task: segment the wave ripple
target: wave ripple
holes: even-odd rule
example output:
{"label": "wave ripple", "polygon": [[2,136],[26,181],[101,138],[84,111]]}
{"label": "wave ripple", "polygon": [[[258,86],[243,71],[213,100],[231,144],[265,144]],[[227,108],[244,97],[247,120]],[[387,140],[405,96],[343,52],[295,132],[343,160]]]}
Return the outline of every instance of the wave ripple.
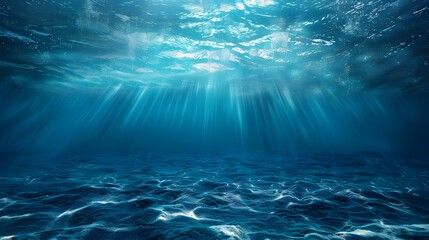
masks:
{"label": "wave ripple", "polygon": [[22,157],[3,167],[0,173],[0,239],[207,239],[429,239],[429,165],[425,159],[388,157],[370,154],[361,154],[352,156],[327,155],[301,158],[285,158],[278,156],[197,157],[193,156],[173,157],[154,157],[70,156],[51,158]]}

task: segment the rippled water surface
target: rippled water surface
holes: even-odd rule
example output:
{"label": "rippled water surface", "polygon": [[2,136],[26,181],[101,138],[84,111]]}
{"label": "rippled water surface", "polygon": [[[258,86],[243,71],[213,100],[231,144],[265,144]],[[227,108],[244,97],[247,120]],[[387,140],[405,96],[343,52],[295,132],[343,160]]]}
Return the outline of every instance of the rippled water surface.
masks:
{"label": "rippled water surface", "polygon": [[172,156],[88,156],[38,157],[36,161],[29,161],[35,157],[23,157],[5,165],[1,172],[0,211],[0,230],[2,239],[362,239],[427,239],[429,235],[429,168],[425,159],[413,158],[402,158],[369,154],[343,156],[325,155],[301,157],[261,156],[232,156],[226,157]]}

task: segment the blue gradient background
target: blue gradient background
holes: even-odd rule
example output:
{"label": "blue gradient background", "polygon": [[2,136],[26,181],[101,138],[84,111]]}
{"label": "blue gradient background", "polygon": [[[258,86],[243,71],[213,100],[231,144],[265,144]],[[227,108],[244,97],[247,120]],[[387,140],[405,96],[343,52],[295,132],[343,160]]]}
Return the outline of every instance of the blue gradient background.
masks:
{"label": "blue gradient background", "polygon": [[0,239],[202,239],[426,239],[429,235],[428,183],[429,129],[429,0],[332,1],[324,0],[283,1],[267,0],[206,1],[144,0],[119,1],[107,0],[36,0],[22,1],[2,0],[0,7]]}

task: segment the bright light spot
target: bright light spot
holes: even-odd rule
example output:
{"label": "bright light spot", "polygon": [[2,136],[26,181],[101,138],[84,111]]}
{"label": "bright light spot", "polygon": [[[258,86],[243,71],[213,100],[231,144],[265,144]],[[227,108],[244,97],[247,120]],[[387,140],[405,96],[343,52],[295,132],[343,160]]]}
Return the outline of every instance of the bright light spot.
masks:
{"label": "bright light spot", "polygon": [[239,2],[236,3],[236,8],[240,10],[244,10],[245,8],[243,3]]}
{"label": "bright light spot", "polygon": [[252,7],[266,7],[272,5],[274,5],[275,4],[273,0],[244,0],[244,2],[247,6]]}
{"label": "bright light spot", "polygon": [[210,72],[217,72],[223,70],[233,70],[230,68],[228,68],[221,64],[217,63],[198,63],[200,64],[195,64],[193,65],[196,69],[201,70],[202,70]]}

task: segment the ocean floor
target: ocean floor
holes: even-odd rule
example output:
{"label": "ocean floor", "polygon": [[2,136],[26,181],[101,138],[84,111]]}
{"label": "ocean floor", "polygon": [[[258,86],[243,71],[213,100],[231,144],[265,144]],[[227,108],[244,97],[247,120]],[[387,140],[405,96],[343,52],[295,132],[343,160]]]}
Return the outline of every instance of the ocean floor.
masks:
{"label": "ocean floor", "polygon": [[274,155],[232,155],[223,157],[193,156],[112,156],[104,155],[31,156],[14,159],[5,164],[0,173],[0,239],[429,239],[429,163],[425,159],[365,153],[354,155],[339,155],[327,154],[315,156],[285,157]]}

